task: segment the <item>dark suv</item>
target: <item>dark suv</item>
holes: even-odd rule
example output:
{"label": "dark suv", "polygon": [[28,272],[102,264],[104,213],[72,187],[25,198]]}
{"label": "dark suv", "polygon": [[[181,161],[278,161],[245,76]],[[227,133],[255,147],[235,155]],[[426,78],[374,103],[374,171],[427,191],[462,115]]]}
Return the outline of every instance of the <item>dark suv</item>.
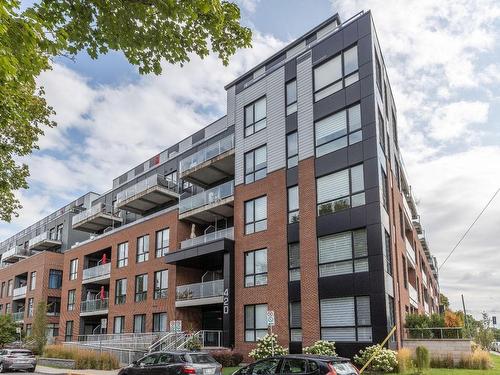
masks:
{"label": "dark suv", "polygon": [[358,375],[359,373],[356,367],[352,365],[349,359],[340,357],[336,357],[313,355],[306,355],[298,354],[294,355],[276,356],[257,361],[236,371],[233,375],[274,375],[274,374],[289,375]]}
{"label": "dark suv", "polygon": [[203,352],[175,351],[168,352],[165,351],[161,352],[155,352],[145,356],[139,360],[120,370],[119,375],[221,375],[221,370],[222,366],[211,356],[207,353]]}

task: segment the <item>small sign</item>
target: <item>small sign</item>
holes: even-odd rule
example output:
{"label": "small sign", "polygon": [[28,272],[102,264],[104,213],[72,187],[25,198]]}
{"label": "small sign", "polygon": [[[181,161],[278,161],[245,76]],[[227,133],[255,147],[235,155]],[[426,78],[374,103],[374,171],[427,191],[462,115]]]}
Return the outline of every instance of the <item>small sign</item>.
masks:
{"label": "small sign", "polygon": [[21,333],[21,328],[20,327],[16,327],[16,333],[19,334]]}
{"label": "small sign", "polygon": [[492,324],[495,325],[497,324],[497,317],[496,316],[492,316]]}
{"label": "small sign", "polygon": [[180,320],[174,320],[170,321],[170,331],[176,333],[178,333],[182,331],[182,321]]}
{"label": "small sign", "polygon": [[267,325],[270,326],[274,326],[275,324],[275,315],[274,311],[267,311]]}

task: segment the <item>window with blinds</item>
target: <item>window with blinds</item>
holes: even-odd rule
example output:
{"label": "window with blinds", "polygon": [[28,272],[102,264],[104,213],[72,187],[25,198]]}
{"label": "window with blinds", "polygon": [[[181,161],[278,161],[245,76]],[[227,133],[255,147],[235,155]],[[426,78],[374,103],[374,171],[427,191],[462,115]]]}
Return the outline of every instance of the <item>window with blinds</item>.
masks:
{"label": "window with blinds", "polygon": [[357,104],[320,120],[315,123],[315,136],[316,156],[319,157],[342,148],[356,143],[362,141],[360,104]]}
{"label": "window with blinds", "polygon": [[267,113],[266,104],[266,97],[263,97],[246,106],[244,112],[245,137],[253,134],[265,128],[266,128],[266,111]]}
{"label": "window with blinds", "polygon": [[250,251],[245,253],[245,287],[250,287],[262,285],[267,285],[267,274],[268,270],[267,265],[267,249],[260,249],[262,250]]}
{"label": "window with blinds", "polygon": [[318,249],[319,277],[324,277],[363,272],[369,271],[368,262],[368,252],[367,247],[366,228],[353,231],[349,231],[321,237],[318,238]]}
{"label": "window with blinds", "polygon": [[245,305],[244,312],[245,341],[249,342],[253,342],[267,334],[267,304],[259,304],[255,305]]}
{"label": "window with blinds", "polygon": [[265,230],[267,229],[267,195],[262,197],[251,200],[245,202],[245,234],[249,234]]}
{"label": "window with blinds", "polygon": [[299,222],[299,189],[298,185],[288,188],[288,223],[290,224]]}
{"label": "window with blinds", "polygon": [[300,246],[299,242],[297,242],[288,244],[288,259],[289,277],[289,281],[295,281],[300,280]]}
{"label": "window with blinds", "polygon": [[296,131],[291,133],[287,134],[287,168],[291,168],[297,166],[298,164],[298,132]]}
{"label": "window with blinds", "polygon": [[314,87],[315,95],[314,100],[318,101],[346,87],[359,80],[358,67],[358,60],[357,47],[356,45],[344,51],[340,54],[314,68]]}
{"label": "window with blinds", "polygon": [[245,154],[245,183],[248,184],[266,177],[267,173],[267,149],[266,145],[260,147]]}
{"label": "window with blinds", "polygon": [[348,297],[325,299],[320,300],[321,328],[321,337],[323,340],[340,342],[372,342],[372,336],[370,301],[370,296],[360,296],[356,297]]}
{"label": "window with blinds", "polygon": [[301,317],[301,302],[299,301],[297,302],[291,302],[289,305],[289,317],[290,337],[290,341],[295,342],[302,342]]}
{"label": "window with blinds", "polygon": [[319,216],[336,212],[349,208],[359,206],[365,204],[363,164],[362,164],[318,178],[317,181],[317,208]]}

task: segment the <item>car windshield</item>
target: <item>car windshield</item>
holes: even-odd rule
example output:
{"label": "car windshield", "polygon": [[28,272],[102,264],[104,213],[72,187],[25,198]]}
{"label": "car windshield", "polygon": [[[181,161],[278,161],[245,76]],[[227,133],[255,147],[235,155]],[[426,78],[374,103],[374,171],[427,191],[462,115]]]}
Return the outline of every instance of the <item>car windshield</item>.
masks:
{"label": "car windshield", "polygon": [[23,351],[17,350],[15,351],[11,351],[10,354],[16,356],[31,356],[33,355],[32,352],[28,351]]}
{"label": "car windshield", "polygon": [[183,356],[183,360],[188,363],[201,364],[205,364],[212,363],[216,364],[217,363],[214,358],[207,354],[197,353],[191,353],[189,354],[184,354]]}
{"label": "car windshield", "polygon": [[339,362],[335,363],[336,362],[332,363],[332,364],[338,375],[347,374],[357,374],[356,368],[350,363],[348,362]]}

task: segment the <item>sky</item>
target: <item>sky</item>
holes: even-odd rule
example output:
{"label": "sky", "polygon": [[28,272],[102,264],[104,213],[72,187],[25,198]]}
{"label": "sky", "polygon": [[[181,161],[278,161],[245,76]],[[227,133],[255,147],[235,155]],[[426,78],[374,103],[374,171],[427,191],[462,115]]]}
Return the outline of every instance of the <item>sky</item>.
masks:
{"label": "sky", "polygon": [[[253,29],[253,48],[239,51],[225,68],[213,55],[202,60],[194,56],[183,68],[164,64],[163,75],[140,75],[118,51],[94,60],[81,53],[74,62],[63,58],[56,60],[52,70],[42,74],[38,83],[45,87],[48,102],[56,111],[57,128],[48,130],[39,143],[40,149],[24,160],[30,167],[29,189],[17,193],[24,207],[11,223],[0,222],[0,239],[5,239],[89,191],[103,192],[110,189],[114,178],[225,114],[226,96],[223,86],[336,12],[345,20],[363,10],[372,11],[398,112],[400,147],[430,249],[440,264],[500,185],[500,3],[496,0],[459,1],[411,0],[330,0],[238,0],[242,13],[242,22]],[[500,194],[491,204],[440,272],[441,291],[449,297],[453,308],[461,308],[460,294],[464,294],[468,310],[478,317],[482,311],[500,317]]]}

